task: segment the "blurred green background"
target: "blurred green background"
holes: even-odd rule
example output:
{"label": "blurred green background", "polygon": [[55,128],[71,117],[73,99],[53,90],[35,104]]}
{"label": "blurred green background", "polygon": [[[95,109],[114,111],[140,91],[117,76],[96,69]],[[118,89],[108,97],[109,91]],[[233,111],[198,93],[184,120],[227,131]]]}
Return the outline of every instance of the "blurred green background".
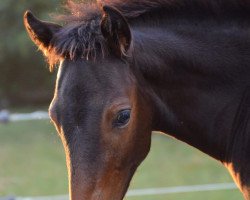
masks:
{"label": "blurred green background", "polygon": [[57,10],[63,2],[62,0],[51,0],[47,1],[41,0],[0,0],[0,28],[1,26],[0,36],[0,107],[23,106],[29,106],[46,105],[50,100],[53,93],[53,85],[55,74],[49,73],[48,66],[44,60],[43,55],[38,51],[36,46],[30,40],[23,25],[23,14],[28,9],[34,12],[36,16],[44,20],[49,20],[49,13],[57,12]]}
{"label": "blurred green background", "polygon": [[[46,110],[53,95],[55,77],[56,73],[50,73],[42,55],[28,37],[23,25],[23,13],[28,9],[41,19],[48,20],[50,13],[57,12],[64,1],[60,0],[1,0],[0,5],[0,40],[0,109],[7,108],[14,111],[23,112],[29,112],[33,110],[42,109]],[[54,128],[48,119],[47,120],[31,121],[17,122],[8,124],[0,124],[0,196],[8,195],[27,196],[54,195],[63,194],[67,194],[67,175],[63,148]],[[163,135],[158,134],[154,134],[153,138],[152,149],[147,159],[138,170],[131,184],[131,188],[165,187],[187,185],[217,183],[232,182],[231,178],[221,164],[200,152],[190,147],[185,144]],[[216,200],[225,199],[229,200],[242,199],[242,197],[238,190],[228,190],[224,191],[201,192],[142,197],[131,197],[126,199],[143,200],[152,199],[156,200],[171,199],[176,200],[211,199]]]}

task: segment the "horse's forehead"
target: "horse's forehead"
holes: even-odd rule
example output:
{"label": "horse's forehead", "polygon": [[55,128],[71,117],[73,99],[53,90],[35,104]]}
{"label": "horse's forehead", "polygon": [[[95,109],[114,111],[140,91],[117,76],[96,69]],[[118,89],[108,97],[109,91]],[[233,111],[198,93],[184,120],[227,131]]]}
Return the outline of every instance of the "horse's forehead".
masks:
{"label": "horse's forehead", "polygon": [[84,61],[74,62],[67,61],[62,64],[61,64],[60,68],[58,72],[58,79],[66,79],[66,81],[76,83],[78,82],[86,84],[90,82],[97,84],[100,83],[104,86],[106,85],[104,84],[114,84],[114,87],[116,84],[120,84],[127,80],[129,76],[130,75],[128,66],[123,62],[118,60],[104,60],[101,62],[88,62]]}
{"label": "horse's forehead", "polygon": [[105,95],[118,96],[123,94],[131,84],[129,80],[129,76],[128,69],[123,63],[115,62],[117,63],[107,62],[98,63],[74,62],[66,62],[60,66],[57,76],[57,86],[58,90],[61,94],[65,94],[64,90],[65,91],[69,91],[65,93],[75,90],[77,92],[81,91],[84,95],[88,94],[88,96],[92,96],[94,94],[98,96],[101,95]]}

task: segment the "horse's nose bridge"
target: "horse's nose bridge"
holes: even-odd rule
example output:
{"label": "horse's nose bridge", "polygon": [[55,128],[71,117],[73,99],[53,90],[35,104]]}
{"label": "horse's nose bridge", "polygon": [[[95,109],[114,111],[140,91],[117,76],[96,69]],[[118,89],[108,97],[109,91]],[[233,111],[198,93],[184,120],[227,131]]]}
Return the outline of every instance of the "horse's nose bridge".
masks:
{"label": "horse's nose bridge", "polygon": [[51,108],[49,108],[48,113],[49,111],[49,116],[51,120],[55,121],[56,117],[56,115],[55,111]]}
{"label": "horse's nose bridge", "polygon": [[49,107],[48,111],[50,119],[57,124],[58,123],[58,119],[56,105],[55,99],[53,99]]}
{"label": "horse's nose bridge", "polygon": [[58,113],[56,112],[58,112],[55,108],[55,107],[50,105],[49,110],[48,108],[48,113],[50,118],[52,121],[53,122],[57,125],[59,125],[58,120]]}

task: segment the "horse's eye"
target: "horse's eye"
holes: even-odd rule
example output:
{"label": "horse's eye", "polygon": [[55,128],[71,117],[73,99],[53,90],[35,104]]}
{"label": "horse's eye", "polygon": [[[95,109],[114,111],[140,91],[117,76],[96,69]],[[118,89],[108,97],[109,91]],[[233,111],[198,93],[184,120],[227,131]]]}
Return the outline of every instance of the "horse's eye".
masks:
{"label": "horse's eye", "polygon": [[114,127],[122,128],[124,126],[128,123],[130,118],[130,114],[131,110],[129,109],[125,109],[127,110],[123,110],[119,111],[116,117],[113,122]]}

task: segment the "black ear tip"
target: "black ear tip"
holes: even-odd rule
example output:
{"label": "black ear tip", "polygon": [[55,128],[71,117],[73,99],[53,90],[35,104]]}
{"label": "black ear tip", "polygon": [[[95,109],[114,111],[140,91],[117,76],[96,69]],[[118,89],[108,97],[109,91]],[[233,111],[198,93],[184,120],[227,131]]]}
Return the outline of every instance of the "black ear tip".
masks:
{"label": "black ear tip", "polygon": [[108,12],[110,7],[106,5],[103,6],[103,11],[106,12]]}
{"label": "black ear tip", "polygon": [[28,20],[33,17],[33,15],[31,11],[27,10],[24,14],[24,19],[27,20]]}
{"label": "black ear tip", "polygon": [[24,20],[25,24],[30,24],[35,21],[37,21],[36,17],[33,15],[31,11],[27,10],[24,15]]}
{"label": "black ear tip", "polygon": [[114,14],[120,14],[120,11],[119,11],[115,8],[111,6],[105,5],[103,6],[103,10],[105,13]]}

